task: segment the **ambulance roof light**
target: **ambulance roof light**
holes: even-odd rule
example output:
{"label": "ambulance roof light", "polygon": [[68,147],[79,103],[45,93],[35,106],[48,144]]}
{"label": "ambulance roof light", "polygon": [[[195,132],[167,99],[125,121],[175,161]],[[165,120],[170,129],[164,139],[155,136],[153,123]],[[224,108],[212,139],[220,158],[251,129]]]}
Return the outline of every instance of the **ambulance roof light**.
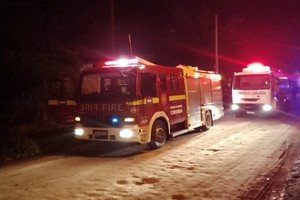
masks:
{"label": "ambulance roof light", "polygon": [[249,64],[248,63],[247,68],[243,68],[243,72],[270,72],[270,68],[269,66],[265,66],[261,63],[256,62],[254,63]]}

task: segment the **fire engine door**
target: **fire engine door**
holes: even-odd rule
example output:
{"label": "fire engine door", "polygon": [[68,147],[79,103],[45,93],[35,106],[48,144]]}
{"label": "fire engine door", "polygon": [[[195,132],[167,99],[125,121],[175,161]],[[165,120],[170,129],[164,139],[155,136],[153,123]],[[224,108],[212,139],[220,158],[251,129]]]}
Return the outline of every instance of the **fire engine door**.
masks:
{"label": "fire engine door", "polygon": [[187,80],[187,84],[188,100],[188,111],[189,117],[188,122],[190,125],[191,126],[198,126],[195,124],[199,124],[200,121],[201,123],[201,118],[200,99],[201,99],[200,92],[200,88],[198,79],[194,78],[189,78],[188,76]]}

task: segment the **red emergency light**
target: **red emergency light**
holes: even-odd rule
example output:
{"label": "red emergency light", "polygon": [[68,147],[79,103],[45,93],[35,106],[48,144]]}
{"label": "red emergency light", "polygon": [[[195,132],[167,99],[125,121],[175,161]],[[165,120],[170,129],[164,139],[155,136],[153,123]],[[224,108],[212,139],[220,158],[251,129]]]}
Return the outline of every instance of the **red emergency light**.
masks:
{"label": "red emergency light", "polygon": [[254,63],[249,64],[248,63],[247,68],[243,68],[243,72],[270,72],[270,67],[268,66],[264,66],[263,64],[258,62],[254,62]]}

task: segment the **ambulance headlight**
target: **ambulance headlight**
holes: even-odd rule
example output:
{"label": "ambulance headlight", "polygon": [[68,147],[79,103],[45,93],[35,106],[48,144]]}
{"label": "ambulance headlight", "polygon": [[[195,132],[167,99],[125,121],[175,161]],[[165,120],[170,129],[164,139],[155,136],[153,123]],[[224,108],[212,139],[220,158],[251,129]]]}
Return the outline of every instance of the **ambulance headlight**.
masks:
{"label": "ambulance headlight", "polygon": [[238,110],[239,108],[239,106],[235,104],[234,103],[231,107],[232,110]]}
{"label": "ambulance headlight", "polygon": [[84,132],[85,131],[81,128],[75,128],[75,135],[80,136],[82,136]]}
{"label": "ambulance headlight", "polygon": [[268,104],[264,104],[266,105],[263,105],[262,109],[265,111],[271,111],[272,110],[272,106]]}
{"label": "ambulance headlight", "polygon": [[119,133],[121,138],[131,138],[133,135],[133,131],[128,129],[123,129],[125,130],[120,131],[120,133]]}

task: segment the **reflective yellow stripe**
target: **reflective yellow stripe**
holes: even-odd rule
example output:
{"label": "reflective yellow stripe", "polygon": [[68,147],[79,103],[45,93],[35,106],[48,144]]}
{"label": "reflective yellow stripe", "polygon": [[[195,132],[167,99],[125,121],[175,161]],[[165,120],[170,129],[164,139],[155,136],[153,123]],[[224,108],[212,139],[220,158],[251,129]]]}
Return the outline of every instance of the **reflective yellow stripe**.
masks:
{"label": "reflective yellow stripe", "polygon": [[75,106],[78,104],[73,100],[60,101],[58,100],[48,100],[48,105],[64,105],[71,106]]}
{"label": "reflective yellow stripe", "polygon": [[65,105],[66,103],[67,102],[63,100],[58,102],[61,106],[62,104]]}
{"label": "reflective yellow stripe", "polygon": [[141,100],[130,102],[128,102],[128,106],[129,105],[133,106],[146,104],[146,99],[141,99]]}
{"label": "reflective yellow stripe", "polygon": [[73,100],[67,100],[66,103],[66,105],[75,106],[78,104]]}
{"label": "reflective yellow stripe", "polygon": [[152,103],[159,103],[159,98],[155,97],[157,98],[152,98]]}
{"label": "reflective yellow stripe", "polygon": [[[147,104],[147,99],[145,98],[146,99],[137,100],[139,101],[128,102],[128,105],[134,106],[138,105],[142,105]],[[152,102],[150,103],[159,103],[159,98],[157,97],[151,99]]]}
{"label": "reflective yellow stripe", "polygon": [[169,96],[169,101],[183,100],[186,99],[186,95],[177,95],[173,96]]}
{"label": "reflective yellow stripe", "polygon": [[58,105],[58,100],[48,100],[48,105]]}

